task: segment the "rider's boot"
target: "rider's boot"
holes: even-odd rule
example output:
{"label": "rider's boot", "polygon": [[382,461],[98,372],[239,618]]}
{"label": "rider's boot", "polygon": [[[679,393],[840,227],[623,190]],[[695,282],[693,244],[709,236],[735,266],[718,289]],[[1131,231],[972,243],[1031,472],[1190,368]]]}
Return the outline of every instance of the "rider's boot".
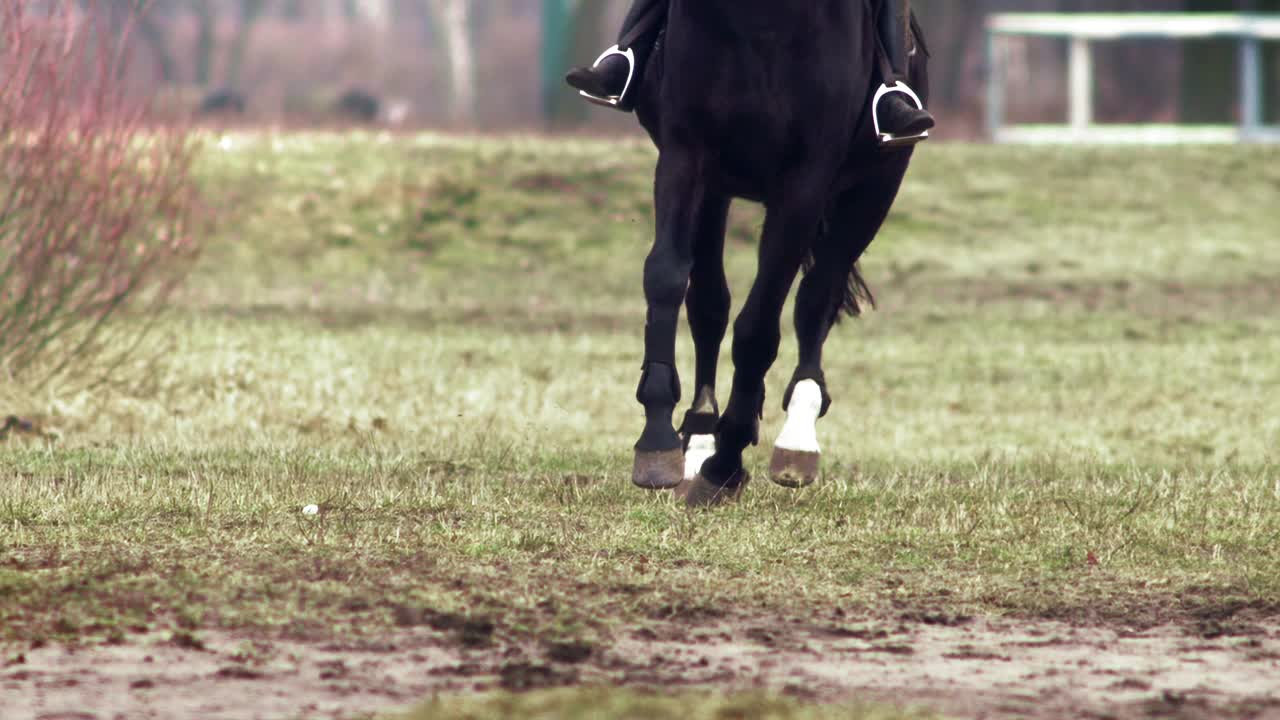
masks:
{"label": "rider's boot", "polygon": [[634,109],[634,93],[630,91],[635,75],[636,58],[634,52],[621,50],[616,45],[599,58],[594,65],[575,68],[566,75],[566,83],[580,91],[585,98],[595,103],[625,111]]}
{"label": "rider's boot", "polygon": [[936,127],[936,121],[930,113],[916,105],[908,96],[901,92],[891,92],[883,98],[878,109],[882,133],[900,137],[918,136]]}
{"label": "rider's boot", "polygon": [[920,99],[905,81],[909,74],[907,40],[910,29],[909,0],[883,0],[878,28],[881,40],[890,64],[893,76],[891,84],[887,82],[876,95],[874,110],[881,143],[885,145],[911,145],[928,138],[928,131],[935,127],[936,121],[924,107]]}
{"label": "rider's boot", "polygon": [[638,79],[666,22],[669,0],[634,0],[622,25],[617,45],[605,52],[592,66],[575,68],[566,77],[567,83],[580,91],[581,95],[589,101],[626,112],[634,110],[638,100]]}

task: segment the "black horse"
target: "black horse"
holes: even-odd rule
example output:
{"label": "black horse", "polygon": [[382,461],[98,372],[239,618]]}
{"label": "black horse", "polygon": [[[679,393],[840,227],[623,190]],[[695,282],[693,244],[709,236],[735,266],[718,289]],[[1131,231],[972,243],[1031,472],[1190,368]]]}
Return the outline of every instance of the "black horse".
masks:
{"label": "black horse", "polygon": [[[656,174],[656,241],[643,270],[648,309],[643,372],[637,396],[646,413],[646,426],[636,448],[633,482],[647,489],[676,489],[690,506],[709,506],[737,497],[747,480],[742,452],[757,441],[765,399],[765,376],[776,359],[781,338],[780,315],[801,268],[806,270],[794,312],[801,357],[783,401],[789,424],[776,445],[770,473],[776,482],[796,488],[816,479],[819,453],[813,424],[831,406],[822,367],[822,347],[842,312],[855,316],[871,298],[856,264],[883,224],[898,193],[913,153],[911,147],[883,148],[869,110],[887,71],[869,0],[672,0],[667,30],[642,80],[636,113],[660,151]],[[735,373],[727,406],[720,415],[715,393],[718,353],[730,320],[730,296],[723,261],[727,214],[734,197],[761,202],[767,209],[756,280],[734,325],[733,357]],[[680,306],[686,305],[696,351],[695,399],[678,433],[672,416],[682,396],[675,351]],[[913,49],[908,82],[924,99],[928,94],[927,55],[918,25],[912,20]]]}

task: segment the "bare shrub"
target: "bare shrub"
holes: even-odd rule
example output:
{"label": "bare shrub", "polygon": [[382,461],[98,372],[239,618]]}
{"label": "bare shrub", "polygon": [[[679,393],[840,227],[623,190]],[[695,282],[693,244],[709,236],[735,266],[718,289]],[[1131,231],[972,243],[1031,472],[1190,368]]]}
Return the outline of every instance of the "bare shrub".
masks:
{"label": "bare shrub", "polygon": [[[0,51],[0,373],[34,387],[71,369],[101,373],[128,356],[150,324],[144,320],[153,316],[188,269],[198,248],[188,228],[193,195],[190,173],[194,147],[181,129],[149,127],[144,114],[147,104],[125,88],[125,38],[93,25],[70,1],[2,0]],[[119,323],[126,310],[133,318]]]}

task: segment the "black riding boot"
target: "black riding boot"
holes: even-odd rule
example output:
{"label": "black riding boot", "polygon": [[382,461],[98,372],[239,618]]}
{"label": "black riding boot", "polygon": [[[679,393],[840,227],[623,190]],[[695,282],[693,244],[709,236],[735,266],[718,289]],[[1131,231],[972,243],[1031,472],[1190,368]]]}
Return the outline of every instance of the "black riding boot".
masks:
{"label": "black riding boot", "polygon": [[606,57],[594,66],[583,66],[572,69],[566,76],[566,82],[576,89],[598,98],[610,98],[622,96],[632,72],[631,62],[623,54],[613,54]]}
{"label": "black riding boot", "polygon": [[[882,0],[878,27],[881,41],[888,57],[894,77],[886,82],[892,89],[896,83],[905,87],[909,71],[907,48],[907,41],[910,30],[910,13],[908,0]],[[877,109],[882,134],[903,137],[917,136],[933,128],[937,124],[930,113],[917,105],[909,96],[902,92],[890,92],[883,97]]]}
{"label": "black riding boot", "polygon": [[575,68],[566,75],[566,83],[587,94],[592,101],[629,112],[635,107],[635,90],[638,85],[638,79],[665,23],[669,0],[635,0],[622,26],[615,51],[606,55],[594,65]]}

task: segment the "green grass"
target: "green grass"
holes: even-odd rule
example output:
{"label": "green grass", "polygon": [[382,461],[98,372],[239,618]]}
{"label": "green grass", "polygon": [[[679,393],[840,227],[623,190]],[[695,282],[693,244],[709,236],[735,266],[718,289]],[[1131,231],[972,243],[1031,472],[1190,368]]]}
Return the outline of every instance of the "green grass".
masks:
{"label": "green grass", "polygon": [[[635,400],[644,310],[638,279],[652,229],[648,198],[654,154],[643,143],[301,136],[233,138],[228,150],[210,150],[199,167],[213,223],[210,249],[157,336],[160,352],[94,393],[0,385],[0,409],[36,417],[46,437],[12,437],[0,452],[0,641],[110,642],[155,629],[262,628],[296,637],[375,636],[446,613],[493,625],[492,640],[605,643],[626,629],[735,614],[824,617],[934,610],[1153,623],[1280,608],[1280,401],[1280,318],[1275,309],[1280,159],[1274,149],[1068,150],[941,146],[922,149],[894,217],[864,263],[882,310],[840,328],[828,347],[828,374],[837,403],[820,426],[827,472],[818,488],[794,494],[763,482],[767,447],[749,457],[758,480],[741,507],[697,515],[628,486],[630,451],[643,419]],[[728,260],[737,299],[752,279],[759,210],[745,205],[735,211]],[[769,385],[765,445],[780,427],[779,401],[796,352],[789,335]],[[310,502],[323,506],[317,518],[299,513]]]}

